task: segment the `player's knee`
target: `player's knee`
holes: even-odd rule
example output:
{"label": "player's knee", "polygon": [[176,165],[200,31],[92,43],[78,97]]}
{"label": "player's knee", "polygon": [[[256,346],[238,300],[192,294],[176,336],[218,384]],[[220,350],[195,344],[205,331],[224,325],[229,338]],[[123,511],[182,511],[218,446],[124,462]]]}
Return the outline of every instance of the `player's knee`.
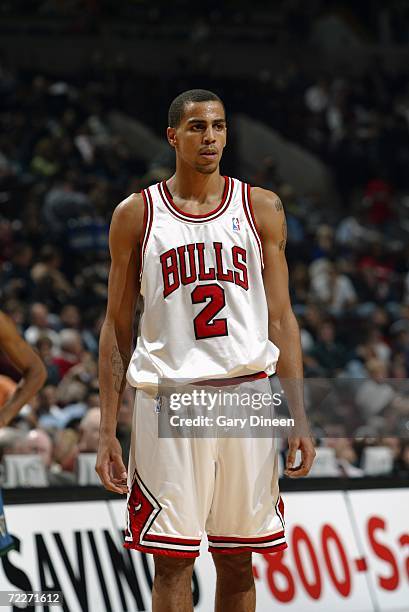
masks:
{"label": "player's knee", "polygon": [[194,558],[177,558],[158,555],[154,555],[155,574],[155,578],[159,578],[167,580],[171,580],[179,577],[183,575],[193,574]]}
{"label": "player's knee", "polygon": [[253,583],[252,558],[252,552],[228,555],[213,553],[213,559],[218,576],[227,580],[230,579],[239,585],[248,585]]}

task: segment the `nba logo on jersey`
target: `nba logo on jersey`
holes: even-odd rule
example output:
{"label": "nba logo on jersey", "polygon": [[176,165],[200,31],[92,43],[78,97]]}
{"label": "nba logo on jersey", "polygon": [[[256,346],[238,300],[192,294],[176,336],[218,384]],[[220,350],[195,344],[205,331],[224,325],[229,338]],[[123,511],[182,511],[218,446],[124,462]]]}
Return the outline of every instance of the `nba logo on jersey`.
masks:
{"label": "nba logo on jersey", "polygon": [[238,231],[240,230],[240,226],[239,219],[236,217],[232,217],[232,227],[233,231]]}
{"label": "nba logo on jersey", "polygon": [[162,397],[159,395],[156,396],[155,413],[160,413],[162,408]]}

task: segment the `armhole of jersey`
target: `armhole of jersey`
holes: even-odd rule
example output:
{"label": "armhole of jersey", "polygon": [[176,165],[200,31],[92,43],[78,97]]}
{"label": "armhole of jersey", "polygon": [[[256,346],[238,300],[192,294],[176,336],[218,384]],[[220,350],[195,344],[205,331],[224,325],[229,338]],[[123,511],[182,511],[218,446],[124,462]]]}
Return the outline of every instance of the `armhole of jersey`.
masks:
{"label": "armhole of jersey", "polygon": [[264,264],[262,243],[255,219],[255,218],[251,203],[250,190],[250,185],[242,182],[242,198],[243,206],[247,220],[252,231],[254,235],[258,246],[262,268],[264,268]]}
{"label": "armhole of jersey", "polygon": [[144,204],[144,211],[143,228],[141,233],[140,242],[140,279],[142,276],[144,264],[144,259],[147,245],[152,226],[153,216],[153,207],[151,195],[148,187],[146,190],[142,190],[141,194],[143,198]]}

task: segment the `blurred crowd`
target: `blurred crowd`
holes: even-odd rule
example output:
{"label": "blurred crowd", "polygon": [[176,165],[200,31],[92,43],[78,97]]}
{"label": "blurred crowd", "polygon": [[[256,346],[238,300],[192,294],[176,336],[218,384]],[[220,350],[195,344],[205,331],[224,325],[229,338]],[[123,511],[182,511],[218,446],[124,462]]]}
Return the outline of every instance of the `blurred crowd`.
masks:
{"label": "blurred crowd", "polygon": [[49,0],[3,0],[1,9],[3,17],[20,17],[23,13],[27,20],[24,28],[29,31],[43,33],[46,24],[51,21],[63,33],[74,33],[78,35],[96,34],[106,30],[107,22],[126,25],[122,32],[131,36],[133,28],[139,28],[138,32],[145,38],[148,30],[156,27],[155,34],[163,38],[177,34],[188,35],[193,31],[195,36],[202,36],[207,33],[214,38],[218,36],[217,26],[224,25],[229,22],[229,36],[235,38],[275,41],[282,39],[307,40],[315,20],[328,15],[342,15],[354,29],[368,40],[374,40],[379,34],[379,29],[387,22],[393,42],[406,44],[409,40],[408,22],[409,10],[406,0],[389,0],[379,11],[379,6],[371,0],[362,0],[358,3],[347,0],[312,0],[306,4],[303,0],[276,0],[273,11],[261,0],[249,3],[244,0],[208,0],[206,13],[200,5],[194,5],[188,0],[178,0],[170,7],[167,3],[149,0],[118,3],[114,0],[67,0],[60,2]]}
{"label": "blurred crowd", "polygon": [[[11,316],[25,339],[38,351],[47,366],[48,378],[44,389],[25,407],[12,425],[0,432],[0,454],[41,453],[53,484],[74,483],[77,454],[96,451],[99,416],[97,365],[99,333],[105,310],[109,266],[107,229],[114,206],[125,196],[172,174],[172,157],[146,161],[113,128],[106,115],[117,109],[145,123],[160,135],[158,125],[166,126],[166,106],[175,94],[198,83],[185,75],[171,84],[164,79],[161,95],[149,93],[150,81],[145,82],[146,100],[134,93],[124,67],[94,74],[90,81],[63,80],[44,75],[20,73],[0,62],[0,307]],[[363,445],[393,446],[393,473],[409,476],[409,449],[403,433],[409,417],[404,391],[397,391],[384,380],[404,381],[409,375],[409,183],[406,170],[409,159],[409,90],[400,74],[386,74],[379,65],[363,79],[329,76],[311,80],[291,65],[284,65],[282,74],[255,75],[254,88],[236,79],[220,82],[210,75],[203,84],[224,96],[229,112],[248,112],[322,158],[333,172],[339,198],[338,204],[323,203],[314,193],[297,193],[291,184],[282,182],[274,158],[267,158],[255,176],[238,177],[275,190],[282,198],[287,216],[291,298],[301,329],[305,371],[307,377],[368,379],[359,417],[354,420],[357,443],[341,425],[351,417],[351,408],[340,409],[331,433],[325,433],[325,424],[311,412],[314,433],[324,446],[331,436],[338,455],[359,472]],[[119,415],[119,435],[125,456],[128,451],[133,402],[131,389],[126,390]],[[0,355],[0,404],[20,378],[18,372]],[[235,174],[233,141],[228,171]]]}

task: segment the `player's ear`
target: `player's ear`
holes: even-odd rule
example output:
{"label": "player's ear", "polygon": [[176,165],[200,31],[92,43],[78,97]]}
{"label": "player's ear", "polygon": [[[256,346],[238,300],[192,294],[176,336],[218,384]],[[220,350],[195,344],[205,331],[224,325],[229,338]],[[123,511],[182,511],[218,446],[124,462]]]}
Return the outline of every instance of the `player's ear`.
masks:
{"label": "player's ear", "polygon": [[176,129],[171,127],[168,127],[167,130],[167,138],[170,145],[175,148],[176,144]]}

